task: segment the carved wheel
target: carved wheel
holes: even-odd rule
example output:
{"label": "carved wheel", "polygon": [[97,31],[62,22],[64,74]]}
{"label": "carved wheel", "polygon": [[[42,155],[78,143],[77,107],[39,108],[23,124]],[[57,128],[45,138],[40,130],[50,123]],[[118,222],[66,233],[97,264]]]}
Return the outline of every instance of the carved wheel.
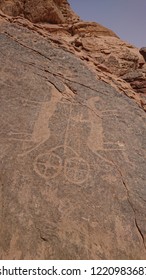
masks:
{"label": "carved wheel", "polygon": [[34,170],[35,170],[37,174],[46,179],[50,179],[54,178],[58,176],[62,169],[62,159],[52,151],[47,153],[41,154],[36,158],[34,165]]}

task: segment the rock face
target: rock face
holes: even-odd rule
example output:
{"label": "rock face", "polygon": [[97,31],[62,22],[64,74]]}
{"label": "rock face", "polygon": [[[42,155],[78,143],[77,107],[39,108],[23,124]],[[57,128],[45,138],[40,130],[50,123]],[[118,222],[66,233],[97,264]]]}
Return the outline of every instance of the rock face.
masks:
{"label": "rock face", "polygon": [[[0,107],[1,116],[0,149],[0,259],[146,259],[146,148],[145,101],[145,94],[134,88],[132,83],[136,81],[145,81],[145,62],[137,49],[121,41],[113,32],[94,23],[79,23],[47,24],[41,23],[36,25],[23,18],[16,18],[0,13],[0,59],[1,63],[0,84]],[[53,1],[58,7],[62,1]]]}
{"label": "rock face", "polygon": [[[80,22],[73,25],[73,30],[75,30],[77,35],[72,43],[76,49],[79,53],[81,57],[90,60],[97,70],[97,68],[107,73],[108,73],[108,77],[110,76],[115,79],[119,78],[125,81],[125,75],[132,75],[132,79],[133,83],[131,83],[131,80],[127,80],[131,88],[139,94],[143,93],[143,97],[145,98],[146,92],[146,88],[145,84],[146,80],[146,64],[144,59],[137,49],[131,45],[119,39],[113,32],[102,27],[100,28],[99,24],[95,24],[95,28],[93,24],[89,24],[86,32],[86,28],[76,28],[76,26],[85,26],[86,23],[80,23]],[[138,73],[138,77],[137,74],[134,80],[135,73]],[[91,32],[88,32],[89,28]]]}
{"label": "rock face", "polygon": [[14,16],[23,16],[30,20],[34,22],[39,22],[58,23],[68,22],[71,21],[78,20],[79,18],[71,9],[67,1],[65,0],[34,0],[0,0],[0,7],[3,12],[9,15]]}
{"label": "rock face", "polygon": [[140,49],[140,53],[144,58],[146,62],[146,47],[144,47]]}

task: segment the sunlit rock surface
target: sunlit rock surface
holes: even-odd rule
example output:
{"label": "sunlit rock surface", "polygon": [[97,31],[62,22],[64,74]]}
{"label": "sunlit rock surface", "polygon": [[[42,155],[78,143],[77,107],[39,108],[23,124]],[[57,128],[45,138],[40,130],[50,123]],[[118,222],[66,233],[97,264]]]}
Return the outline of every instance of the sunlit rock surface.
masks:
{"label": "sunlit rock surface", "polygon": [[[3,12],[0,12],[0,108],[1,118],[0,147],[0,259],[146,259],[145,239],[146,235],[146,148],[145,93],[135,88],[135,82],[145,81],[145,62],[138,49],[122,41],[111,31],[94,23],[65,22],[60,24],[42,22],[35,24],[29,21],[22,16],[9,12],[5,7],[5,1],[0,1]],[[63,16],[60,6],[61,1],[47,1],[57,6],[59,13]],[[25,1],[31,5],[33,1]],[[87,26],[87,32],[82,26]]]}

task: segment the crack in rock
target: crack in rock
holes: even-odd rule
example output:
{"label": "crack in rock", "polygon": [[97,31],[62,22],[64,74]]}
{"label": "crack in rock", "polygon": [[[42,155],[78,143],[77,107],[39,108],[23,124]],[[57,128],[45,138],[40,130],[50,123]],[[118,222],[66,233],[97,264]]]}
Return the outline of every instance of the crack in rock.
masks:
{"label": "crack in rock", "polygon": [[48,242],[48,239],[42,236],[42,234],[40,228],[38,228],[35,224],[35,227],[39,234],[40,239],[45,242]]}
{"label": "crack in rock", "polygon": [[142,240],[143,245],[146,251],[145,239],[143,234],[138,224],[136,216],[136,211],[130,199],[130,197],[129,190],[125,181],[123,177],[123,175],[121,171],[113,161],[112,161],[117,170],[120,175],[122,182],[127,194],[127,200],[131,208],[134,215],[134,222],[137,230]]}
{"label": "crack in rock", "polygon": [[[76,81],[66,78],[61,74],[59,73],[60,74],[53,72],[48,71],[50,70],[45,69],[41,69],[41,70],[49,73],[55,76],[63,78],[63,80],[64,80],[80,85],[94,91],[98,93],[105,94],[107,93],[103,92],[102,92],[91,87]],[[38,51],[22,43],[7,32],[2,33],[6,35],[9,37],[14,41],[21,45],[22,46],[27,48],[33,51],[42,56],[50,61],[51,61],[51,59],[45,55]],[[29,64],[32,65],[33,67],[33,64]],[[34,66],[36,66],[35,64]]]}
{"label": "crack in rock", "polygon": [[51,61],[51,59],[45,55],[38,51],[22,43],[7,32],[2,33],[6,35],[9,37],[14,41],[20,45],[28,49],[33,51],[38,54],[42,56],[48,60]]}

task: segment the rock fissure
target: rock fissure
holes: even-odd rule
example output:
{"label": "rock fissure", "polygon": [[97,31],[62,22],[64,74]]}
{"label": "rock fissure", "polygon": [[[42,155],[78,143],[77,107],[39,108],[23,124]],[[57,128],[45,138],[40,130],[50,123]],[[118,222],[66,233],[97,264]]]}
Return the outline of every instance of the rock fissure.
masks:
{"label": "rock fissure", "polygon": [[48,239],[43,236],[40,228],[38,228],[35,224],[35,229],[38,231],[40,239],[44,242],[48,242]]}
{"label": "rock fissure", "polygon": [[28,49],[33,51],[38,54],[50,61],[52,60],[47,56],[36,50],[35,49],[28,46],[22,43],[7,32],[4,32],[4,34],[8,36],[17,43],[22,46]]}
{"label": "rock fissure", "polygon": [[143,245],[145,250],[146,250],[146,248],[144,236],[138,224],[138,222],[136,216],[136,211],[134,207],[132,202],[131,202],[129,190],[125,181],[123,177],[123,175],[121,171],[113,161],[112,161],[117,170],[120,175],[122,182],[127,194],[127,200],[132,210],[134,217],[134,222],[137,230],[142,240]]}
{"label": "rock fissure", "polygon": [[141,237],[143,244],[145,250],[146,250],[145,239],[143,234],[138,224],[136,217],[135,218],[135,224],[138,231]]}
{"label": "rock fissure", "polygon": [[[96,89],[86,85],[82,83],[77,82],[77,81],[66,78],[61,74],[55,73],[52,71],[50,71],[46,69],[41,68],[41,70],[42,70],[51,74],[55,76],[62,77],[63,79],[64,80],[80,85],[96,92],[99,93],[105,94],[105,92],[101,92],[96,90]],[[3,33],[7,35],[11,38],[16,42],[24,47],[25,47],[33,51],[42,56],[50,61],[51,61],[51,58],[50,58],[46,56],[40,52],[22,43],[16,39],[11,35],[7,32],[5,32]],[[31,65],[37,67],[39,67],[35,65],[37,64],[33,64],[33,63],[29,65]],[[74,93],[76,94],[75,91]]]}
{"label": "rock fissure", "polygon": [[142,198],[138,193],[138,196],[142,201],[146,203],[146,199]]}
{"label": "rock fissure", "polygon": [[[70,97],[72,98],[70,99],[66,99],[69,101],[74,103],[75,104],[80,104],[80,105],[85,107],[91,111],[91,112],[95,114],[95,116],[101,119],[103,119],[103,117],[102,117],[95,112],[91,107],[86,105],[87,104],[84,104],[81,102],[77,100],[74,99],[76,98]],[[50,83],[58,90],[60,90],[56,87],[55,83],[51,82],[48,78],[42,75],[38,74],[37,75],[42,77],[44,78]],[[73,91],[71,87],[67,84],[66,83],[67,88],[68,86],[69,88],[72,92],[73,94],[77,94],[77,93]],[[68,96],[66,92],[62,92],[58,91],[64,95],[62,96],[67,95],[65,96],[69,97],[71,96]]]}
{"label": "rock fissure", "polygon": [[[91,107],[86,105],[87,104],[83,104],[83,103],[68,95],[66,94],[68,93],[64,92],[59,91],[63,96],[66,95],[68,97],[70,97],[70,99],[67,98],[65,99],[75,104],[80,104],[80,105],[85,107],[91,111],[91,112],[95,114],[95,116],[101,119],[103,119],[103,117],[102,117],[95,112]],[[46,77],[37,73],[37,75],[43,78],[53,85],[57,90],[60,90],[56,87],[55,83],[52,82]],[[67,86],[71,89],[69,90],[72,90],[72,88],[68,86],[68,84],[65,85]],[[74,94],[75,94],[73,91],[71,92]]]}
{"label": "rock fissure", "polygon": [[[39,67],[34,63],[29,63],[22,61],[23,63],[28,64],[36,68],[45,72],[49,72],[48,73],[57,77],[60,77],[64,79],[62,80],[64,80],[78,84],[83,86],[89,89],[103,94],[103,92],[97,91],[94,89],[90,87],[89,87],[86,85],[76,82],[76,81],[65,78],[60,74],[54,73],[50,71],[47,69],[41,68],[43,67]],[[145,112],[146,112],[145,103],[143,105],[143,103],[139,98],[135,99],[136,92],[135,94],[135,92],[130,90],[127,92],[123,90],[123,89],[119,87],[121,86],[118,86],[119,89],[121,94],[123,94],[129,98],[135,101],[139,108],[140,108]],[[68,84],[66,85],[72,90],[74,94],[78,94],[77,93],[76,91],[73,91],[72,87]],[[107,84],[108,84],[108,81],[102,80]],[[115,80],[112,80],[112,82],[115,82]],[[131,95],[130,93],[131,91]]]}
{"label": "rock fissure", "polygon": [[[146,110],[146,104],[144,100],[138,96],[138,99],[135,95],[135,93],[136,92],[132,91],[132,95],[128,95],[130,94],[125,91],[126,90],[121,90],[122,93],[126,96],[127,96],[135,101],[136,101],[136,102],[140,108],[142,108],[145,112]],[[36,52],[38,51],[34,49],[27,46],[20,42],[21,41],[16,40],[16,42],[22,45],[24,47],[29,48],[33,51]],[[88,85],[83,84],[82,85],[84,86],[92,90],[96,90],[91,87],[86,86]],[[45,58],[52,60],[47,56],[46,56],[40,52],[37,53],[40,54],[42,56],[47,57]],[[101,80],[102,80],[108,84],[108,81],[105,81],[101,76]],[[68,79],[68,81],[77,83],[78,82],[74,81]],[[15,39],[11,35],[7,33],[12,39]],[[111,78],[113,81],[114,84],[115,80],[112,76]],[[53,38],[49,37],[50,40],[53,41]],[[70,50],[66,48],[66,51],[70,52],[70,51]],[[92,61],[92,56],[91,56],[89,60],[89,62],[91,58]],[[105,74],[107,77],[109,76],[105,73]],[[74,53],[71,51],[71,52],[73,55]],[[130,91],[132,89],[129,89],[129,93]],[[36,30],[35,30],[36,32],[38,31]],[[64,47],[61,48],[64,49]],[[79,84],[81,85],[82,84],[78,83]],[[101,73],[101,70],[100,71]],[[55,76],[55,73],[54,74]]]}

